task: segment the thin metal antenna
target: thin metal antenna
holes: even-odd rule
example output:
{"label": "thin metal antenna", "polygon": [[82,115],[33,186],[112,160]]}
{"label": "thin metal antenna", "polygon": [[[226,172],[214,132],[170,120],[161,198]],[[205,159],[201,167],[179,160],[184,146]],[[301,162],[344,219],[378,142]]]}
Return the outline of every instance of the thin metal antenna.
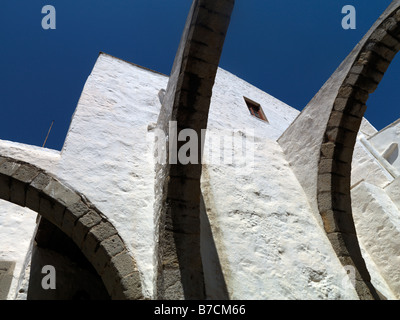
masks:
{"label": "thin metal antenna", "polygon": [[48,138],[53,125],[54,124],[54,120],[53,120],[50,127],[44,142],[42,146],[43,147],[44,147],[46,143]]}

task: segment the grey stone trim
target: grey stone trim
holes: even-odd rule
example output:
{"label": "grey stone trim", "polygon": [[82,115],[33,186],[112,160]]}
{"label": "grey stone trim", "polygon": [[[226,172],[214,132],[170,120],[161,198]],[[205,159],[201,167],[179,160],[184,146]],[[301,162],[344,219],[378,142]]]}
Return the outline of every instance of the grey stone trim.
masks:
{"label": "grey stone trim", "polygon": [[[164,166],[156,165],[156,178],[158,182],[156,189],[155,219],[159,227],[158,236],[158,263],[156,296],[160,299],[205,299],[204,279],[200,251],[200,186],[201,164],[168,164]],[[184,29],[182,38],[176,56],[160,113],[157,126],[169,136],[168,131],[169,121],[177,121],[178,134],[181,129],[194,129],[200,137],[201,129],[207,129],[208,115],[212,91],[224,42],[234,5],[234,0],[194,0]],[[178,149],[183,142],[178,142]]]}
{"label": "grey stone trim", "polygon": [[400,49],[400,4],[394,5],[393,4],[390,12],[386,11],[380,19],[382,23],[376,24],[353,61],[350,70],[339,89],[327,124],[323,142],[321,146],[321,152],[318,169],[317,196],[318,206],[324,225],[325,230],[332,245],[339,259],[343,265],[353,265],[357,271],[356,291],[361,299],[378,299],[382,298],[370,282],[370,277],[361,253],[357,237],[352,214],[350,191],[351,164],[353,151],[356,140],[356,135],[359,129],[369,95],[374,92],[393,58]]}

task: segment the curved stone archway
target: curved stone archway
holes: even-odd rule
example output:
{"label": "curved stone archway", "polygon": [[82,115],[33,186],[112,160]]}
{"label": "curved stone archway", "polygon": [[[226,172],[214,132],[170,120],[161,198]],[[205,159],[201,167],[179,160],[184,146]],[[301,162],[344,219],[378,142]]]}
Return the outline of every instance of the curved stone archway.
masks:
{"label": "curved stone archway", "polygon": [[318,208],[323,220],[324,227],[339,259],[343,265],[352,265],[356,267],[358,274],[356,288],[360,298],[368,298],[370,292],[374,298],[378,298],[370,282],[370,277],[361,254],[353,219],[352,213],[350,191],[350,182],[352,158],[357,136],[366,107],[366,103],[370,93],[374,92],[392,60],[400,49],[400,2],[395,0],[382,16],[358,50],[357,54],[351,64],[350,69],[338,90],[326,127],[321,146],[318,167],[317,194]]}
{"label": "curved stone archway", "polygon": [[371,284],[370,276],[361,253],[352,214],[350,190],[351,168],[353,152],[357,136],[366,107],[366,102],[369,96],[377,87],[390,63],[400,48],[400,0],[394,0],[357,45],[341,64],[295,120],[278,140],[293,170],[307,195],[311,208],[315,214],[322,217],[322,224],[337,256],[344,266],[353,266],[356,270],[356,281],[355,288],[360,299],[381,299],[380,295]]}
{"label": "curved stone archway", "polygon": [[83,196],[70,188],[45,171],[31,164],[10,158],[0,156],[0,198],[18,205],[29,208],[48,220],[56,226],[72,239],[99,274],[111,298],[121,300],[130,300],[143,299],[141,280],[135,261],[128,253],[125,245],[115,228],[99,210]]}

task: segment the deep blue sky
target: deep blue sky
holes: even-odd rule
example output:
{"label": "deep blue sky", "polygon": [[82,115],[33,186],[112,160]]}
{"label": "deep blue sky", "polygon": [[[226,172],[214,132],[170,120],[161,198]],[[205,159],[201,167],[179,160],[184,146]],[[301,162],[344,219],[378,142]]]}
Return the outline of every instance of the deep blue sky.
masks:
{"label": "deep blue sky", "polygon": [[[0,102],[1,106],[0,139],[15,141],[42,146],[51,122],[55,122],[46,147],[61,150],[73,114],[85,82],[92,69],[100,51],[163,73],[169,74],[190,5],[192,0],[83,0],[50,0],[46,1],[18,0],[1,0],[0,18]],[[221,60],[220,66],[301,111],[389,4],[391,0],[304,0],[237,0]],[[396,58],[377,90],[368,101],[367,117],[379,130],[398,118],[400,58]],[[342,8],[346,4],[354,5],[357,11],[357,30],[345,30],[341,28]],[[48,3],[56,8],[56,30],[43,30],[40,24],[44,15],[40,10]]]}

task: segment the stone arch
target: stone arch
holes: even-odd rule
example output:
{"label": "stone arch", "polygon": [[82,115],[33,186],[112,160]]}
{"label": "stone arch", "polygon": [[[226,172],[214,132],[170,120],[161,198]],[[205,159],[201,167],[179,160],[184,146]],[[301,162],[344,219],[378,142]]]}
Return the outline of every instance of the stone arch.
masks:
{"label": "stone arch", "polygon": [[0,199],[31,209],[52,223],[72,239],[95,269],[100,276],[111,298],[121,300],[128,300],[143,299],[140,276],[134,260],[129,254],[123,241],[118,234],[117,230],[97,208],[87,199],[58,180],[47,172],[31,164],[10,158],[0,156]]}
{"label": "stone arch", "polygon": [[351,166],[354,147],[363,116],[366,110],[366,103],[370,93],[374,92],[395,55],[400,49],[400,2],[396,0],[389,7],[373,27],[362,42],[355,48],[356,53],[350,63],[349,69],[337,92],[326,126],[320,150],[318,165],[317,195],[318,209],[322,217],[324,228],[340,261],[345,265],[352,265],[357,269],[356,282],[356,290],[361,299],[379,298],[379,295],[370,283],[370,277],[360,250],[352,214],[350,190]]}

